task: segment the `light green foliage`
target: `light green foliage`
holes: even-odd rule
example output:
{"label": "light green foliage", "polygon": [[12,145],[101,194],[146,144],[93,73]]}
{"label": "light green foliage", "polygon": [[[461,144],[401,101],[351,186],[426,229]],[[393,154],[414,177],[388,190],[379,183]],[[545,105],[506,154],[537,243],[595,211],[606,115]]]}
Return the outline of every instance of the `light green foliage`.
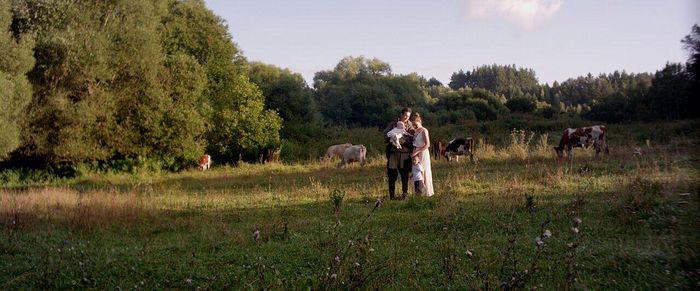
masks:
{"label": "light green foliage", "polygon": [[177,53],[168,57],[165,64],[169,75],[164,79],[171,81],[166,88],[170,88],[170,103],[166,105],[163,123],[165,136],[163,140],[164,152],[183,160],[179,164],[187,164],[198,159],[204,151],[205,142],[204,138],[206,117],[211,110],[208,101],[204,94],[208,82],[205,70],[193,57],[182,53]]}
{"label": "light green foliage", "polygon": [[203,93],[209,104],[201,113],[209,120],[205,138],[208,144],[206,149],[214,158],[223,162],[234,162],[241,158],[248,160],[257,160],[257,153],[260,148],[279,144],[279,131],[281,127],[281,120],[275,112],[264,109],[264,98],[257,86],[249,81],[247,63],[232,40],[222,20],[205,7],[203,1],[171,1],[169,7],[169,15],[163,19],[162,38],[164,49],[168,55],[179,52],[192,56],[204,69],[208,78],[207,88]]}
{"label": "light green foliage", "polygon": [[12,22],[10,0],[1,0],[0,5],[0,107],[0,113],[0,160],[4,159],[8,154],[20,145],[20,126],[26,121],[24,112],[31,99],[32,89],[25,75],[34,66],[34,59],[32,55],[32,50],[34,43],[31,37],[24,35],[18,39],[13,34],[10,28]]}
{"label": "light green foliage", "polygon": [[17,13],[17,19],[21,26],[37,38],[35,53],[37,57],[37,65],[29,75],[36,89],[29,116],[31,120],[25,129],[26,137],[25,145],[31,155],[42,157],[51,162],[73,162],[108,159],[116,155],[124,157],[146,156],[163,151],[159,147],[163,136],[161,122],[165,100],[158,78],[163,69],[158,36],[156,31],[157,21],[153,2],[112,1],[106,2],[26,1],[28,13]]}
{"label": "light green foliage", "polygon": [[275,66],[257,62],[251,63],[250,74],[251,81],[257,85],[262,91],[265,98],[265,108],[277,111],[280,116],[283,120],[284,125],[281,133],[283,138],[291,138],[305,134],[304,128],[315,129],[315,125],[319,125],[321,117],[313,98],[313,91],[309,88],[301,75],[297,73],[293,73],[287,69],[282,69]]}
{"label": "light green foliage", "polygon": [[[175,1],[165,0],[131,1],[124,0],[102,1],[20,0],[13,2],[12,19],[14,32],[30,34],[37,40],[34,49],[36,64],[28,75],[35,91],[22,131],[22,154],[39,158],[53,164],[122,159],[158,159],[164,167],[175,170],[193,164],[209,144],[212,149],[222,149],[209,154],[231,161],[256,151],[260,147],[278,143],[280,122],[274,112],[263,111],[264,100],[258,89],[247,78],[247,67],[221,20],[205,7],[203,1]],[[21,61],[21,56],[11,59]]]}

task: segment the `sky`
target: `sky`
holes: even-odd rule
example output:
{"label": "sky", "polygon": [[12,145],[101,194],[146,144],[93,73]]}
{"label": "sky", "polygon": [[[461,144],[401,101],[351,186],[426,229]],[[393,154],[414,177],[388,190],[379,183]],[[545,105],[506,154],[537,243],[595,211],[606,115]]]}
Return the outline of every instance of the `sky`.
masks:
{"label": "sky", "polygon": [[514,65],[535,70],[540,84],[558,82],[589,74],[611,73],[616,70],[631,73],[656,72],[668,62],[686,62],[688,54],[682,47],[681,39],[690,33],[693,24],[700,24],[700,1],[695,0],[212,0],[205,0],[207,7],[224,19],[235,42],[249,61],[259,61],[300,73],[311,87],[315,72],[333,69],[341,59],[348,56],[380,59],[390,65],[394,74],[418,73],[427,79],[434,77],[446,85],[453,73],[460,70],[469,71],[484,64]]}

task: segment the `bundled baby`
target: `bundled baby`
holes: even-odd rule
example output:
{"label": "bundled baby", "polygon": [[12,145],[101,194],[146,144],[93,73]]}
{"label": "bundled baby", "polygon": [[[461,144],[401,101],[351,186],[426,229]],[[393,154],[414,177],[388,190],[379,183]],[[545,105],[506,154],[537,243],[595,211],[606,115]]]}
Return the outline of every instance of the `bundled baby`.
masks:
{"label": "bundled baby", "polygon": [[406,130],[406,125],[405,123],[401,121],[397,121],[395,127],[387,133],[387,137],[388,137],[392,145],[394,145],[397,149],[401,149],[402,147],[400,143],[400,139],[405,136],[412,136]]}

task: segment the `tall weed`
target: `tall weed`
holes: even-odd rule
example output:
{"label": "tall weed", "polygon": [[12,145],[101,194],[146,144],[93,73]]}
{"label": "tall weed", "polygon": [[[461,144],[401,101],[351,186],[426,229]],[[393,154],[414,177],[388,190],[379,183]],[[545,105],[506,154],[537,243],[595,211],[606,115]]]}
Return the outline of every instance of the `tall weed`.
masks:
{"label": "tall weed", "polygon": [[513,129],[510,134],[510,144],[506,147],[504,151],[505,155],[511,158],[525,160],[529,155],[530,146],[532,142],[534,136],[534,132],[523,130]]}

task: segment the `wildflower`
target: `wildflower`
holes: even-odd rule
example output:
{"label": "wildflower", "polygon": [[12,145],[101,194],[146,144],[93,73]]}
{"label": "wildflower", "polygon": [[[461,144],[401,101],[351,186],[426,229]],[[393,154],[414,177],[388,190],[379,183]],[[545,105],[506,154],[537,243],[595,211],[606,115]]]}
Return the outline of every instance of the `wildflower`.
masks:
{"label": "wildflower", "polygon": [[340,262],[340,258],[341,257],[337,256],[333,259],[337,262]]}
{"label": "wildflower", "polygon": [[572,227],[571,229],[573,233],[577,234],[579,233],[579,229],[576,227]]}
{"label": "wildflower", "polygon": [[540,247],[544,245],[544,241],[541,241],[543,240],[539,237],[538,236],[535,240],[536,245],[539,247]]}
{"label": "wildflower", "polygon": [[68,239],[64,239],[63,242],[64,245],[68,245],[70,242]]}
{"label": "wildflower", "polygon": [[467,256],[471,258],[472,256],[473,258],[473,251],[470,249],[468,249],[465,253]]}
{"label": "wildflower", "polygon": [[550,230],[545,230],[544,234],[543,232],[543,237],[548,238],[552,236],[552,234]]}
{"label": "wildflower", "polygon": [[378,208],[383,205],[383,201],[379,198],[378,197],[376,201],[375,202],[375,206],[373,207]]}
{"label": "wildflower", "polygon": [[573,219],[573,222],[575,226],[577,226],[581,224],[582,222],[583,221],[579,218],[577,217]]}
{"label": "wildflower", "polygon": [[187,278],[185,281],[187,282],[185,283],[192,284],[192,279],[191,278]]}
{"label": "wildflower", "polygon": [[256,229],[256,230],[253,235],[253,237],[255,241],[259,241],[261,238],[260,231]]}
{"label": "wildflower", "polygon": [[568,244],[567,242],[567,247],[572,248],[578,247],[576,246],[578,245],[574,242],[569,242]]}

